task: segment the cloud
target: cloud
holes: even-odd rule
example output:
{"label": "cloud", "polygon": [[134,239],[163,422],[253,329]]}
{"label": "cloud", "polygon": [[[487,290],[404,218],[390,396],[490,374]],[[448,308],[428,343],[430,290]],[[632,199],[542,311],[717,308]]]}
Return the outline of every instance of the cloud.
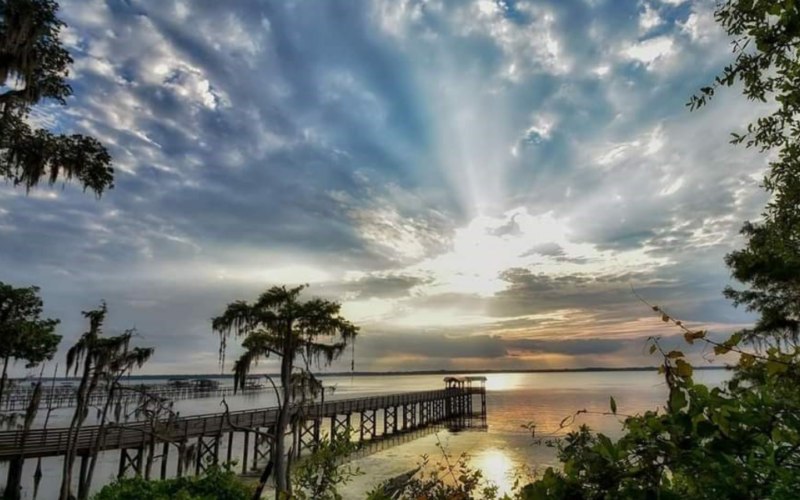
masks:
{"label": "cloud", "polygon": [[355,279],[346,281],[335,288],[354,294],[355,298],[362,299],[376,298],[380,299],[395,298],[408,296],[411,290],[415,287],[425,284],[430,281],[421,277],[402,275],[386,275],[374,274],[365,276]]}
{"label": "cloud", "polygon": [[644,9],[641,14],[639,20],[639,27],[645,33],[654,28],[662,24],[663,22],[657,10],[653,8],[650,4],[646,3],[644,5]]}
{"label": "cloud", "polygon": [[386,333],[376,333],[359,345],[360,353],[365,356],[382,358],[421,357],[436,359],[454,358],[492,360],[508,357],[515,357],[543,353],[579,356],[617,353],[626,347],[626,341],[603,339],[564,340],[549,340],[521,339],[509,340],[494,336],[483,335],[451,337],[442,334]]}
{"label": "cloud", "polygon": [[625,52],[627,56],[644,64],[650,68],[657,60],[670,56],[673,52],[674,42],[670,37],[664,36],[648,39],[631,45]]}
{"label": "cloud", "polygon": [[363,368],[632,365],[649,363],[633,345],[644,336],[665,332],[631,294],[630,286],[684,317],[726,332],[753,319],[729,306],[718,292],[730,281],[722,256],[742,243],[737,233],[744,220],[757,218],[767,198],[759,186],[767,161],[755,152],[729,146],[728,135],[765,111],[730,90],[699,112],[685,111],[686,98],[710,81],[731,55],[708,2],[403,1],[222,3],[213,1],[113,2],[102,0],[63,0],[61,13],[69,26],[63,37],[76,60],[70,82],[76,92],[67,109],[49,104],[38,109],[33,121],[61,132],[94,134],[112,150],[117,174],[116,189],[97,201],[70,185],[25,194],[6,185],[0,191],[0,281],[41,285],[48,314],[61,318],[66,347],[84,328],[80,313],[105,298],[110,305],[109,332],[136,326],[158,350],[151,370],[215,371],[217,341],[207,321],[233,299],[251,299],[272,283],[312,283],[309,292],[342,301],[345,313],[363,327]]}
{"label": "cloud", "polygon": [[539,255],[553,257],[559,257],[564,255],[564,249],[558,244],[551,242],[536,245],[528,250],[521,255],[524,256]]}

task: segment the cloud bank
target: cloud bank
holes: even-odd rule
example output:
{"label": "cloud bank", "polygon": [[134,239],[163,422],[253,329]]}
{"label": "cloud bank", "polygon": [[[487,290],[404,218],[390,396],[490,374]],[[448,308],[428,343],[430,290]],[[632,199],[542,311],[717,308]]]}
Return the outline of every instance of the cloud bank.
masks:
{"label": "cloud bank", "polygon": [[270,284],[311,283],[311,293],[342,300],[347,316],[363,326],[357,352],[359,369],[559,367],[651,365],[640,346],[648,335],[663,333],[663,326],[631,295],[630,286],[687,320],[727,332],[752,320],[726,303],[719,292],[729,280],[721,258],[742,243],[736,233],[744,220],[756,218],[766,199],[759,186],[766,159],[728,144],[728,135],[760,112],[731,89],[705,110],[689,114],[683,103],[721,69],[729,56],[726,39],[713,23],[713,2],[517,1],[382,0],[345,2],[267,2],[63,0],[61,14],[70,27],[63,36],[76,60],[71,80],[76,94],[66,109],[46,105],[35,116],[57,130],[95,134],[113,151],[118,187],[98,202],[71,186],[26,194],[5,185],[0,191],[0,280],[41,286],[48,314],[60,318],[66,346],[83,331],[79,313],[107,299],[111,311],[109,332],[135,326],[158,353],[147,369],[150,373],[215,371],[218,347],[208,321],[231,300],[252,298]]}

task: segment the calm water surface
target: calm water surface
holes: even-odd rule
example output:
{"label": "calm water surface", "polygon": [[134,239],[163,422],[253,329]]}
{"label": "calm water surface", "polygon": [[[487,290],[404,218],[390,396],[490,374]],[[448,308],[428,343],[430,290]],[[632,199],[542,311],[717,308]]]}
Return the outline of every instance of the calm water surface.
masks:
{"label": "calm water surface", "polygon": [[[510,489],[515,477],[555,464],[554,449],[533,443],[530,433],[521,426],[535,422],[539,436],[555,433],[564,417],[583,409],[593,412],[608,412],[609,396],[615,397],[619,414],[632,414],[663,406],[666,390],[662,380],[655,372],[582,372],[565,373],[489,374],[487,384],[488,430],[484,432],[471,431],[454,434],[446,430],[423,433],[415,439],[374,451],[352,460],[364,474],[345,487],[343,493],[347,499],[359,499],[380,481],[405,472],[417,466],[424,455],[429,455],[432,463],[442,458],[439,444],[453,455],[468,454],[474,466],[483,470],[487,479],[498,486],[502,492]],[[326,399],[335,399],[443,388],[442,375],[407,375],[407,376],[333,377],[324,379],[326,385],[336,389]],[[44,478],[40,486],[38,498],[47,500],[56,498],[60,480],[60,459],[43,459]],[[621,421],[614,417],[591,414],[581,414],[571,428],[584,423],[613,437],[620,435]],[[175,402],[175,409],[184,415],[218,412],[223,410],[217,397]],[[232,410],[274,406],[275,400],[271,393],[265,392],[257,395],[228,397],[227,401]],[[119,451],[104,454],[96,472],[95,490],[114,478],[118,465]],[[714,386],[729,376],[723,370],[697,371],[696,380]],[[25,470],[26,498],[33,498],[32,478],[37,462],[28,459]],[[67,426],[70,416],[69,409],[51,414],[49,427]],[[242,442],[234,441],[234,456],[241,454]],[[5,468],[0,466],[0,472],[5,478]]]}

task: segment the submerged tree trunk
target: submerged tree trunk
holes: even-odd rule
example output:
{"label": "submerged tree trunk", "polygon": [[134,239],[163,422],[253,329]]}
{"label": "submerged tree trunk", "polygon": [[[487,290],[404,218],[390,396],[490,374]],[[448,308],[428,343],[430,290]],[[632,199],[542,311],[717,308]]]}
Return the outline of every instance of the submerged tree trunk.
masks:
{"label": "submerged tree trunk", "polygon": [[82,377],[76,397],[76,407],[69,428],[67,438],[66,454],[64,458],[62,473],[62,481],[59,500],[69,500],[74,497],[72,493],[72,473],[77,455],[77,435],[85,419],[87,408],[88,397],[91,392],[91,385],[95,384],[90,382],[91,370],[92,370],[90,357],[87,356]]}
{"label": "submerged tree trunk", "polygon": [[4,358],[4,363],[2,373],[2,378],[0,378],[0,403],[1,405],[4,395],[7,382],[7,376],[8,368],[10,357],[8,356]]}
{"label": "submerged tree trunk", "polygon": [[85,480],[79,484],[78,499],[81,500],[88,498],[89,490],[93,477],[100,450],[104,448],[105,444],[107,427],[107,418],[110,407],[114,400],[116,393],[116,381],[110,388],[101,414],[101,418],[98,431],[98,436],[90,453],[90,461]]}
{"label": "submerged tree trunk", "polygon": [[[8,474],[3,497],[4,500],[19,500],[21,497],[21,482],[24,463],[24,456],[19,456],[11,460],[8,467]],[[25,447],[32,425],[37,413],[41,398],[42,390],[41,380],[37,383],[27,409],[23,428],[23,432],[21,442],[21,447],[24,453]]]}
{"label": "submerged tree trunk", "polygon": [[288,477],[287,462],[287,455],[285,443],[285,434],[290,420],[292,409],[291,375],[292,369],[292,353],[289,341],[282,357],[281,378],[283,397],[283,403],[279,415],[278,423],[275,434],[275,470],[276,496],[278,499],[281,492],[291,493],[291,485]]}
{"label": "submerged tree trunk", "polygon": [[259,482],[254,490],[252,495],[251,500],[260,500],[265,486],[273,469],[274,465],[273,459],[270,459],[266,466],[262,472]]}

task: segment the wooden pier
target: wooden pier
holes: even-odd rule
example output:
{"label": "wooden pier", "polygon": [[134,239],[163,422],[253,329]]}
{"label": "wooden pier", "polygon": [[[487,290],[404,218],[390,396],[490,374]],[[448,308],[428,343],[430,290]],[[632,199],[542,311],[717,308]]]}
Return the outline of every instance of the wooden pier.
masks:
{"label": "wooden pier", "polygon": [[[150,477],[157,475],[152,469],[155,462],[159,463],[159,477],[167,478],[171,469],[178,476],[201,473],[208,464],[229,463],[236,458],[243,473],[266,462],[272,453],[265,435],[273,435],[278,416],[278,407],[265,408],[190,416],[152,424],[143,422],[121,425],[107,425],[102,440],[99,426],[82,427],[73,439],[83,472],[93,451],[120,450],[118,478],[130,473]],[[295,458],[315,448],[322,438],[324,428],[329,435],[340,435],[350,429],[351,437],[366,442],[420,429],[435,424],[458,429],[486,426],[486,395],[484,379],[480,377],[455,378],[447,377],[445,389],[320,402],[295,407],[291,438]],[[69,428],[33,429],[25,436],[22,431],[0,431],[0,461],[66,455]],[[240,456],[233,456],[234,439],[243,444]],[[480,412],[473,412],[475,396],[480,399]],[[226,448],[222,457],[221,444]]]}
{"label": "wooden pier", "polygon": [[[144,392],[150,397],[157,397],[164,400],[175,401],[191,399],[230,396],[235,394],[256,394],[272,389],[265,386],[249,387],[235,391],[232,386],[216,387],[209,388],[192,386],[177,387],[164,384],[158,385],[140,385],[122,386],[115,398],[123,402],[127,401],[134,402],[140,399]],[[56,409],[63,408],[68,408],[76,406],[76,388],[70,387],[58,387],[53,389],[44,388],[39,407]],[[33,389],[24,388],[14,390],[0,401],[0,411],[24,411],[28,406],[33,394]],[[104,402],[108,394],[108,390],[98,390],[89,397],[89,405],[100,405]]]}

